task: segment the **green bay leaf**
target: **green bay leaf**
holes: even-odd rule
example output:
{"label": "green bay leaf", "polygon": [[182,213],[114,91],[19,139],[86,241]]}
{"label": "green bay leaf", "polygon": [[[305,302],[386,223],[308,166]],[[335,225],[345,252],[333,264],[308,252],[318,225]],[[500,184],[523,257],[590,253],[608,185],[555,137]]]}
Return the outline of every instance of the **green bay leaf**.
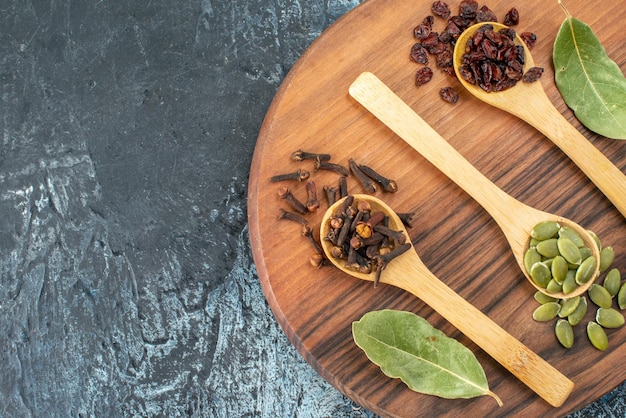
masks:
{"label": "green bay leaf", "polygon": [[605,49],[588,25],[581,21],[574,18],[566,11],[567,16],[560,28],[553,46],[553,61],[555,69],[555,80],[557,87],[565,102],[574,112],[579,121],[589,129],[604,136],[615,139],[626,139],[626,79],[618,66],[607,54]]}
{"label": "green bay leaf", "polygon": [[353,339],[372,362],[379,366],[386,376],[400,379],[411,389],[418,392],[450,399],[457,398],[466,399],[486,395],[491,396],[502,406],[500,399],[489,390],[488,383],[483,369],[472,352],[456,340],[447,336],[442,332],[431,326],[428,321],[410,312],[390,310],[367,312],[359,321],[352,322]]}

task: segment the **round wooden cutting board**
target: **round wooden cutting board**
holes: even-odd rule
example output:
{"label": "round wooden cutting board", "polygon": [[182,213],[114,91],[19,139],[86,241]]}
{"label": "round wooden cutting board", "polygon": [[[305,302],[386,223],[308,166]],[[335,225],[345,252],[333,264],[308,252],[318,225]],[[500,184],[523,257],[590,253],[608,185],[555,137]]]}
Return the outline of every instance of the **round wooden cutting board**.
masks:
{"label": "round wooden cutting board", "polygon": [[[431,1],[369,0],[343,17],[319,37],[291,70],[271,105],[261,130],[252,163],[249,185],[249,222],[254,259],[267,300],[289,339],[315,370],[347,396],[372,411],[385,416],[561,416],[594,401],[626,379],[626,327],[608,331],[609,349],[603,353],[593,348],[586,337],[585,326],[596,314],[592,303],[584,322],[575,328],[574,348],[562,349],[553,333],[555,322],[537,323],[530,317],[537,304],[533,298],[534,290],[520,273],[502,233],[486,212],[473,200],[348,96],[348,87],[363,70],[376,74],[479,170],[508,193],[531,206],[568,217],[597,233],[604,245],[616,248],[615,267],[626,273],[626,223],[623,216],[558,148],[531,126],[470,96],[454,79],[435,68],[432,82],[417,88],[413,80],[419,65],[409,60],[409,52],[415,41],[412,29],[430,14]],[[423,261],[436,276],[575,382],[575,389],[561,408],[551,407],[421,301],[397,288],[360,281],[329,267],[315,268],[308,263],[313,249],[302,235],[299,224],[277,219],[279,208],[288,208],[276,193],[281,185],[288,185],[299,200],[306,200],[305,182],[282,184],[269,182],[272,176],[301,168],[311,171],[322,207],[307,217],[317,236],[322,215],[327,206],[322,186],[337,186],[339,175],[328,171],[315,171],[312,161],[295,162],[289,156],[298,149],[331,154],[333,162],[347,167],[350,157],[398,181],[398,193],[375,193],[398,212],[414,212],[411,240]],[[351,324],[371,310],[394,309],[414,312],[473,350],[486,373],[491,388],[505,403],[500,408],[491,397],[449,400],[412,392],[400,380],[387,378],[355,344],[351,334]],[[539,39],[532,53],[536,64],[545,68],[542,85],[559,111],[624,172],[626,168],[626,142],[603,138],[582,127],[564,103],[555,86],[551,55],[553,42],[565,15],[555,0],[530,0],[521,2],[495,1],[484,3],[501,19],[513,5],[521,12],[517,31],[533,31]],[[569,13],[590,25],[612,59],[626,71],[626,38],[622,29],[625,15],[622,0],[607,0],[593,4],[582,0],[567,0]],[[460,101],[452,106],[438,97],[440,88],[452,85],[460,94]],[[352,175],[348,179],[349,193],[363,192]],[[454,14],[458,13],[458,1],[448,3]],[[443,29],[444,20],[436,18],[435,30]]]}

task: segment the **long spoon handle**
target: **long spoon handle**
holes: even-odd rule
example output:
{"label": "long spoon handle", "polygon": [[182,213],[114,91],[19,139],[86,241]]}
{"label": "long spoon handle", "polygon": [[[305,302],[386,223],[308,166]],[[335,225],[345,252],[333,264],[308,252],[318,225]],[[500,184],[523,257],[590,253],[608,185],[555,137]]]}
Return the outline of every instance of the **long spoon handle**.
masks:
{"label": "long spoon handle", "polygon": [[[352,84],[349,89],[350,95],[411,146],[471,196],[489,213],[505,232],[512,228],[516,229],[514,236],[519,230],[528,231],[536,224],[536,218],[527,216],[530,208],[504,192],[488,179],[443,138],[377,77],[373,73],[363,72]],[[524,216],[520,216],[520,211],[524,211]]]}
{"label": "long spoon handle", "polygon": [[509,111],[536,128],[541,132],[563,151],[604,194],[626,218],[626,175],[573,126],[563,116],[553,105],[542,89],[533,89],[533,94],[527,98],[530,103],[525,106],[520,106],[515,110]]}
{"label": "long spoon handle", "polygon": [[575,386],[572,381],[510,334],[478,309],[468,302],[430,272],[416,253],[412,251],[390,263],[381,281],[397,286],[413,294],[427,304],[480,347],[488,354],[552,406],[557,407],[563,404]]}

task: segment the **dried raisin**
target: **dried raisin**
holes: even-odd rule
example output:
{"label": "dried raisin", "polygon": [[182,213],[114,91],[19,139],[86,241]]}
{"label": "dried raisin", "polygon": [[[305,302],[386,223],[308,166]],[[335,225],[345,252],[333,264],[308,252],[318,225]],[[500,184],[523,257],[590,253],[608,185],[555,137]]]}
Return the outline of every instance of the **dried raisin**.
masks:
{"label": "dried raisin", "polygon": [[433,2],[431,9],[434,14],[443,18],[447,18],[449,17],[451,13],[448,5],[444,2],[438,0],[438,1]]}
{"label": "dried raisin", "polygon": [[426,39],[431,33],[434,22],[434,16],[427,16],[421,24],[417,25],[414,29],[414,35],[416,39],[422,40]]}
{"label": "dried raisin", "polygon": [[532,67],[524,74],[522,78],[524,82],[525,82],[529,83],[534,82],[540,79],[544,71],[544,69],[539,67]]}
{"label": "dried raisin", "polygon": [[417,71],[415,79],[416,85],[420,86],[427,83],[428,82],[432,79],[433,73],[432,69],[428,67],[425,67],[421,68]]}
{"label": "dried raisin", "polygon": [[504,18],[503,23],[508,26],[514,26],[518,24],[519,22],[519,13],[517,9],[515,8],[511,8],[506,14]]}
{"label": "dried raisin", "polygon": [[520,34],[520,36],[529,49],[531,49],[535,46],[537,39],[536,35],[534,33],[530,32],[524,32]]}
{"label": "dried raisin", "polygon": [[476,14],[476,21],[479,22],[497,22],[497,18],[494,12],[490,10],[487,6],[482,6],[478,11]]}
{"label": "dried raisin", "polygon": [[428,62],[428,51],[424,48],[422,44],[418,43],[414,44],[414,45],[411,50],[410,57],[411,60],[417,63],[423,64],[427,64]]}
{"label": "dried raisin", "polygon": [[440,97],[447,102],[451,103],[453,104],[458,102],[459,96],[457,92],[451,87],[445,87],[440,90]]}
{"label": "dried raisin", "polygon": [[459,16],[465,19],[470,20],[474,20],[476,17],[478,9],[478,2],[475,0],[462,0],[459,7]]}

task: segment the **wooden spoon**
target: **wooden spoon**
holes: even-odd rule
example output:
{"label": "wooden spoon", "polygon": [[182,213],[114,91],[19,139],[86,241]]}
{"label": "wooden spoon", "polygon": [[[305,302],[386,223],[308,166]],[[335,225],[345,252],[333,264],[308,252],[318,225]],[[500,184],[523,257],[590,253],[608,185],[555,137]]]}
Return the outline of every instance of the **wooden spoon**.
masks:
{"label": "wooden spoon", "polygon": [[[531,83],[519,82],[513,87],[503,91],[488,93],[478,86],[470,83],[463,79],[459,72],[467,41],[485,22],[474,25],[462,32],[456,43],[453,58],[455,71],[460,82],[471,94],[486,103],[515,115],[540,131],[564,152],[604,194],[625,217],[626,215],[626,175],[618,168],[573,126],[563,116],[554,106],[546,94],[539,81]],[[535,66],[532,56],[527,46],[518,35],[517,43],[523,46],[525,53],[525,69]],[[507,26],[493,22],[489,22],[496,31]]]}
{"label": "wooden spoon", "polygon": [[375,75],[366,72],[361,74],[352,84],[349,89],[350,95],[423,156],[477,201],[495,220],[506,236],[519,267],[529,281],[537,290],[556,298],[570,298],[584,293],[593,283],[593,279],[582,285],[572,292],[566,295],[562,293],[550,293],[544,288],[537,286],[526,271],[523,259],[529,244],[530,232],[534,226],[543,221],[556,221],[562,226],[569,226],[579,233],[596,258],[596,270],[593,277],[598,275],[600,258],[598,248],[593,238],[584,228],[569,219],[533,208],[520,202],[500,189],[472,165],[381,81]]}
{"label": "wooden spoon", "polygon": [[[469,338],[542,398],[555,407],[561,406],[574,388],[574,383],[543,359],[507,332],[436,277],[422,262],[412,246],[408,251],[390,261],[381,274],[380,283],[386,283],[403,289],[418,297]],[[372,211],[381,211],[389,216],[389,228],[404,232],[408,240],[409,235],[395,212],[380,200],[369,195],[354,195],[355,201],[366,200],[371,204]],[[333,245],[330,241],[322,239],[322,246],[327,256],[336,267],[348,274],[363,280],[374,281],[375,273],[366,274],[345,268],[342,261],[331,256]],[[320,237],[328,237],[330,218],[336,213],[345,198],[332,205],[325,213],[321,224]]]}

